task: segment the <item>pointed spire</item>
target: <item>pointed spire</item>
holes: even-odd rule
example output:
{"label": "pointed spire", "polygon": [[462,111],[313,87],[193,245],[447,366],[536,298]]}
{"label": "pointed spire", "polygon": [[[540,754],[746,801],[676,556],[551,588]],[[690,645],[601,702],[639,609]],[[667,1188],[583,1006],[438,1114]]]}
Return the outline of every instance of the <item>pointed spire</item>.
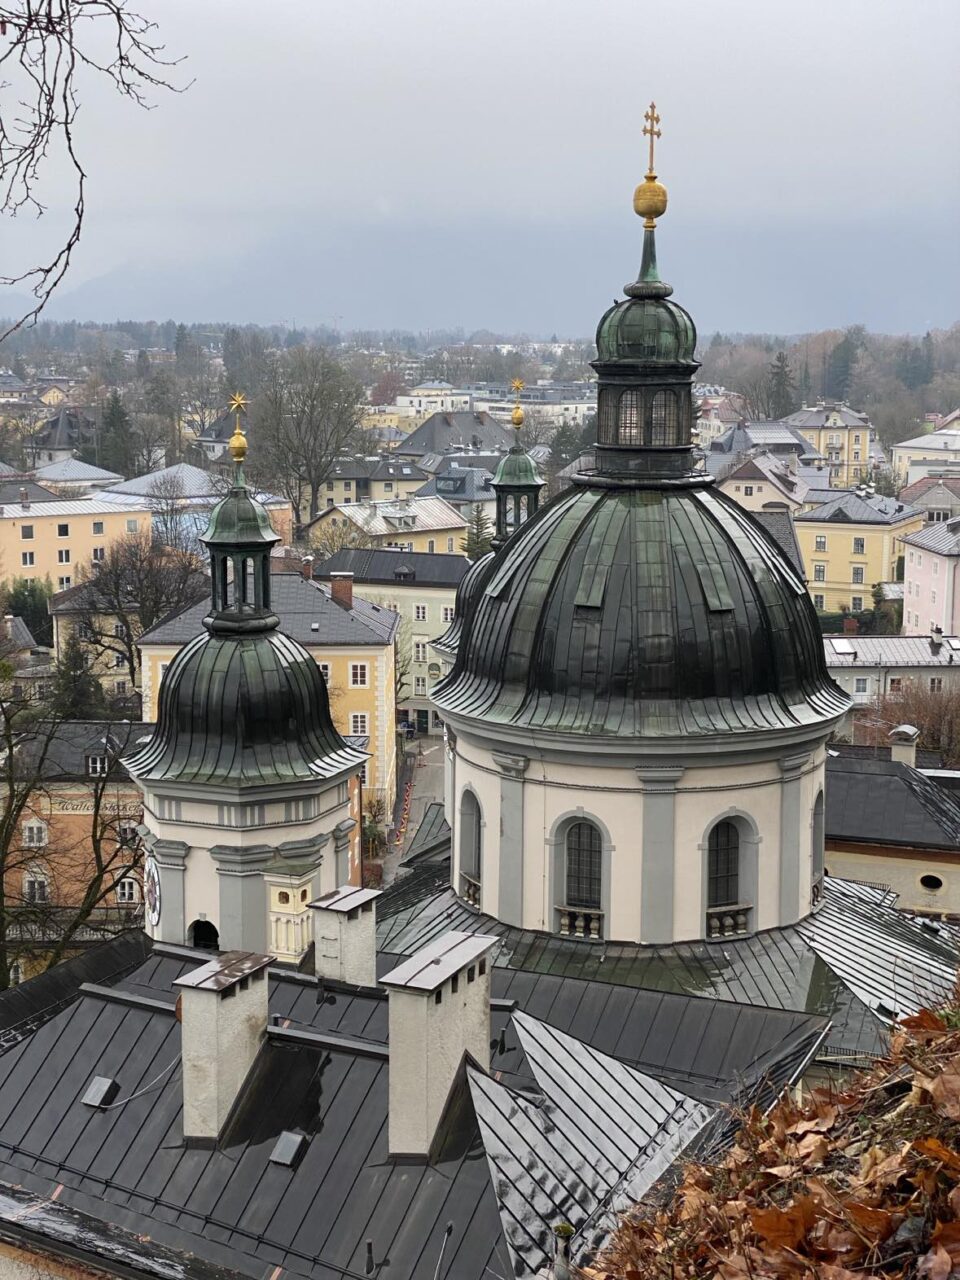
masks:
{"label": "pointed spire", "polygon": [[673,293],[672,287],[661,280],[657,266],[655,236],[656,219],[666,212],[668,199],[666,188],[658,181],[654,166],[654,143],[662,135],[659,126],[661,118],[656,109],[653,101],[644,116],[645,124],[642,135],[649,137],[649,154],[648,169],[643,182],[636,187],[633,198],[634,212],[644,219],[644,236],[642,260],[638,280],[623,287],[627,297],[642,298],[664,298]]}

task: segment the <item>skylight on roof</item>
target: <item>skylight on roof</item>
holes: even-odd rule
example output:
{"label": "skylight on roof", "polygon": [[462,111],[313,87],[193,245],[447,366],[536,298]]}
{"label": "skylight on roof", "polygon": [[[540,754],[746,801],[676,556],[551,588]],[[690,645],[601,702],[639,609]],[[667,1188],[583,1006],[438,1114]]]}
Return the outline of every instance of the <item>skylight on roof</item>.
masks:
{"label": "skylight on roof", "polygon": [[831,644],[836,654],[840,655],[855,656],[856,651],[851,642],[845,639],[831,639]]}
{"label": "skylight on roof", "polygon": [[308,1145],[308,1140],[305,1135],[291,1131],[282,1131],[279,1136],[268,1158],[270,1162],[295,1169],[302,1159]]}

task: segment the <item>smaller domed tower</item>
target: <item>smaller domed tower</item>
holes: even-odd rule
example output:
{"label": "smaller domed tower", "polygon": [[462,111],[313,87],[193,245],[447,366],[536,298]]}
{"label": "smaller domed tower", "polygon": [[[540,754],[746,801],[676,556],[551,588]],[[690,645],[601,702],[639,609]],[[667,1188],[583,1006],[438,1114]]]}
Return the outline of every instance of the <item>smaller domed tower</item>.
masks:
{"label": "smaller domed tower", "polygon": [[496,526],[493,550],[501,546],[512,533],[535,514],[538,508],[540,495],[545,483],[533,460],[525,451],[520,441],[519,434],[524,422],[524,413],[519,399],[525,383],[520,379],[514,379],[512,386],[516,397],[511,417],[512,423],[517,432],[517,440],[501,461],[492,482],[496,495]]}
{"label": "smaller domed tower", "polygon": [[212,578],[211,611],[204,620],[205,631],[184,646],[171,663],[162,682],[157,726],[148,743],[125,763],[143,792],[147,855],[144,875],[148,932],[161,941],[268,953],[297,961],[312,939],[308,902],[350,880],[350,844],[357,819],[350,813],[351,785],[367,756],[345,743],[332,724],[324,676],[306,649],[281,632],[271,607],[270,552],[278,540],[265,510],[248,489],[242,472],[247,443],[239,425],[243,398],[234,397],[238,428],[228,444],[236,466],[232,488],[212,513],[202,540],[210,552]]}

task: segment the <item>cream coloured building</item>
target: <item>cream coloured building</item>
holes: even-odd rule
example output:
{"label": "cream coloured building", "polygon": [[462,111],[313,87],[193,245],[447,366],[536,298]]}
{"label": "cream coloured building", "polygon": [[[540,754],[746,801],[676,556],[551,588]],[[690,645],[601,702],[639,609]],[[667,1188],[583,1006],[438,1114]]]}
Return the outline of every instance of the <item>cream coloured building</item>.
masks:
{"label": "cream coloured building", "polygon": [[468,521],[453,507],[440,497],[409,498],[393,501],[340,504],[323,510],[307,528],[311,535],[318,539],[329,530],[353,530],[368,544],[382,548],[398,548],[408,551],[462,555],[461,543],[466,533]]}
{"label": "cream coloured building", "polygon": [[23,578],[28,581],[50,579],[55,591],[67,590],[75,583],[79,569],[90,570],[102,559],[110,542],[131,534],[135,535],[151,529],[151,512],[141,499],[106,501],[97,496],[59,501],[6,503],[0,506],[0,576],[8,579]]}

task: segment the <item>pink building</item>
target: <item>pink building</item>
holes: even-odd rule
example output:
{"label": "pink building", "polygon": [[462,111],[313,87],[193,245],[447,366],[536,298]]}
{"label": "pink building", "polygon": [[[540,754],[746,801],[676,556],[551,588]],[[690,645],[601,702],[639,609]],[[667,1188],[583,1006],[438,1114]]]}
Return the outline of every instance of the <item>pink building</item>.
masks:
{"label": "pink building", "polygon": [[904,553],[904,602],[903,635],[925,635],[938,628],[946,636],[960,635],[960,583],[957,576],[960,563],[960,516],[944,522],[930,524],[918,532],[904,536],[902,540]]}

